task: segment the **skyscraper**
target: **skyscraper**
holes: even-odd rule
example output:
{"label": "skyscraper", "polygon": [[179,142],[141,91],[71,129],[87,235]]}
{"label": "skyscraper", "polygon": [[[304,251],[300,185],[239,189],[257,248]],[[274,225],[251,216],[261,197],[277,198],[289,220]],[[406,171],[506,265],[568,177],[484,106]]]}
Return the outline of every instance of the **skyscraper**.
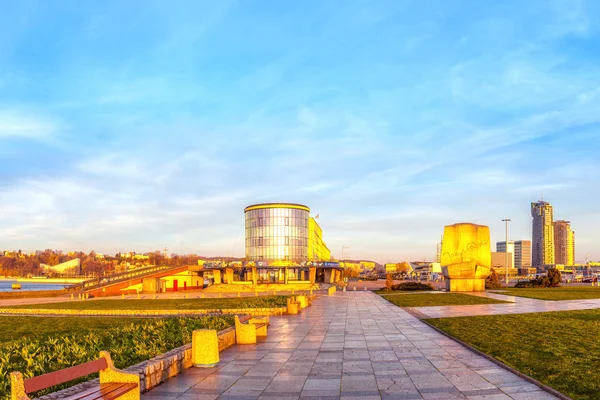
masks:
{"label": "skyscraper", "polygon": [[554,232],[555,254],[555,260],[557,264],[562,264],[570,266],[574,265],[574,232],[571,230],[570,221],[559,220],[554,222]]}
{"label": "skyscraper", "polygon": [[536,267],[555,263],[554,242],[553,208],[550,204],[541,200],[535,203],[531,203],[532,227],[532,265]]}

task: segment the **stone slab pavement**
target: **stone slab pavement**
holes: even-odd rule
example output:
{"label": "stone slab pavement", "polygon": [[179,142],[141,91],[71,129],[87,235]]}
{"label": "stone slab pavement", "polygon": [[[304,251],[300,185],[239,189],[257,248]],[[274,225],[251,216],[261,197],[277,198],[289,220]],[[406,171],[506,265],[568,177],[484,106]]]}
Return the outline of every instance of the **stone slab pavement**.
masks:
{"label": "stone slab pavement", "polygon": [[488,292],[465,292],[465,294],[476,296],[485,297],[506,301],[511,303],[445,306],[417,307],[413,308],[425,318],[445,318],[465,316],[475,316],[530,313],[560,311],[565,311],[595,309],[600,308],[600,299],[570,300],[553,301],[533,299]]}
{"label": "stone slab pavement", "polygon": [[221,353],[221,361],[217,367],[208,369],[192,368],[142,395],[143,400],[160,399],[348,399],[554,399],[555,397],[529,382],[489,361],[434,330],[405,311],[370,292],[339,292],[332,296],[321,296],[307,309],[297,316],[272,317],[268,336],[255,345],[236,345]]}

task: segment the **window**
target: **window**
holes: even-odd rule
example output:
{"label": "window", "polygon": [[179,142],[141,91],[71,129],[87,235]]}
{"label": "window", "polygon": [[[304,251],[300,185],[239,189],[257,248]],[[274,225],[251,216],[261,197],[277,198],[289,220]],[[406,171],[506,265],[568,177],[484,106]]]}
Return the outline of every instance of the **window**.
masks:
{"label": "window", "polygon": [[263,218],[261,217],[259,218],[258,219],[258,226],[263,226]]}
{"label": "window", "polygon": [[289,237],[286,236],[285,239],[285,245],[289,245]]}
{"label": "window", "polygon": [[285,217],[285,225],[288,226],[289,226],[289,217]]}
{"label": "window", "polygon": [[263,245],[263,239],[264,238],[260,237],[258,239],[258,245],[261,246]]}

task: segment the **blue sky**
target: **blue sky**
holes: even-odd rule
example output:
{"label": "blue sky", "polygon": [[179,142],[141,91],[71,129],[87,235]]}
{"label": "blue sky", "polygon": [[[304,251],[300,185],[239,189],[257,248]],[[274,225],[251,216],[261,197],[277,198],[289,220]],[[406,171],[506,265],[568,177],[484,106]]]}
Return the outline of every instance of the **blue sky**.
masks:
{"label": "blue sky", "polygon": [[490,225],[493,241],[504,239],[503,218],[511,218],[510,239],[529,239],[531,230],[530,203],[542,196],[554,206],[555,219],[569,219],[576,234],[576,260],[600,259],[598,241],[600,181],[600,3],[596,1],[255,1],[185,1],[119,2],[31,1],[5,2],[0,13],[0,248],[29,250],[49,248],[113,253],[130,250],[144,252],[167,247],[171,252],[243,256],[243,207],[257,202],[286,201],[306,204],[317,214],[333,256],[340,257],[342,245],[348,257],[388,261],[432,259],[444,225],[465,221]]}

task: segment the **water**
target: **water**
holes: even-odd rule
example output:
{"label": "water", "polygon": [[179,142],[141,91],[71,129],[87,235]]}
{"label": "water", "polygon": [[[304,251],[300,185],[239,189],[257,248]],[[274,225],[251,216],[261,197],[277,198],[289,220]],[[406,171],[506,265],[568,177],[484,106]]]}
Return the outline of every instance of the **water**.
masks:
{"label": "water", "polygon": [[0,280],[0,292],[12,292],[27,291],[50,290],[61,290],[66,286],[63,284],[35,283],[31,283],[27,282],[20,283],[22,289],[15,290],[11,287],[13,283],[17,283],[17,280]]}

